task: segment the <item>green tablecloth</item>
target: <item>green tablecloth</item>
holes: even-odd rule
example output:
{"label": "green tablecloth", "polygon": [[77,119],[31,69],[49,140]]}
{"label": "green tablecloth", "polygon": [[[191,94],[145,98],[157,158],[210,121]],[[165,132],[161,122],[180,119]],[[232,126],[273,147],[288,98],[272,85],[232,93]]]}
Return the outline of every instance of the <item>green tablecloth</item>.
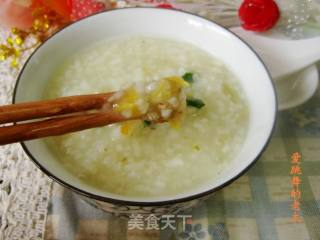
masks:
{"label": "green tablecloth", "polygon": [[[268,240],[320,240],[320,234],[320,95],[320,88],[316,95],[305,104],[293,109],[279,113],[276,128],[268,148],[254,166],[244,175],[232,184],[216,193],[202,204],[186,213],[192,215],[192,220],[183,232],[180,222],[173,224],[177,229],[173,230],[169,227],[163,230],[128,230],[128,222],[105,213],[90,206],[80,200],[77,196],[55,184],[53,190],[47,222],[46,239],[83,239],[87,240],[110,239],[115,240],[130,239],[186,239],[190,240],[201,239],[216,239],[220,240],[231,239],[251,240],[255,239]],[[301,217],[302,222],[298,223],[293,222],[293,200],[291,193],[293,188],[291,170],[292,166],[291,155],[296,152],[301,154],[301,175],[297,174],[302,181],[299,187],[301,194],[300,204],[298,213]]]}

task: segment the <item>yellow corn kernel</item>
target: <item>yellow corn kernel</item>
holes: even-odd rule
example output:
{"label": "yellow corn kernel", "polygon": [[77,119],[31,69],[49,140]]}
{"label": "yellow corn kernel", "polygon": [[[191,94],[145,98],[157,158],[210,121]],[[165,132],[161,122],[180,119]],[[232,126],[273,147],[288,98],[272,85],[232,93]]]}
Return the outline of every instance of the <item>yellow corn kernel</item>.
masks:
{"label": "yellow corn kernel", "polygon": [[121,112],[129,110],[133,112],[133,114],[136,114],[138,109],[136,105],[136,102],[139,98],[140,97],[136,90],[134,88],[130,88],[126,91],[125,91],[123,95],[119,101],[117,101],[115,108],[116,111]]}
{"label": "yellow corn kernel", "polygon": [[166,78],[168,81],[172,82],[172,84],[176,87],[180,87],[178,88],[185,87],[189,87],[190,85],[189,83],[179,76],[174,76]]}
{"label": "yellow corn kernel", "polygon": [[161,79],[157,84],[157,85],[156,89],[151,92],[150,95],[150,102],[153,103],[157,104],[168,100],[170,99],[172,95],[171,90],[171,85],[169,81],[165,79]]}
{"label": "yellow corn kernel", "polygon": [[138,128],[140,125],[141,127],[141,120],[130,120],[132,121],[128,121],[121,124],[120,130],[123,135],[127,136],[131,136],[133,134],[134,130]]}

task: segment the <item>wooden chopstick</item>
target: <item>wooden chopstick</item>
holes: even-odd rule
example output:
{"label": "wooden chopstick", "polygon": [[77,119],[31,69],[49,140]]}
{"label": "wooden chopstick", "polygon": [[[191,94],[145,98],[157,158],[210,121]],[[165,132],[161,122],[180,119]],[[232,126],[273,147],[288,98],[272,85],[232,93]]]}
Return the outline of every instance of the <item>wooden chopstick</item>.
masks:
{"label": "wooden chopstick", "polygon": [[106,125],[126,120],[128,120],[121,115],[112,111],[104,111],[97,113],[90,113],[82,115],[71,116],[51,119],[41,121],[26,123],[14,125],[12,126],[0,127],[0,145],[29,140],[51,136],[55,136],[73,132]]}
{"label": "wooden chopstick", "polygon": [[[131,119],[125,117],[118,113],[113,111],[112,107],[108,100],[114,93],[112,93],[85,95],[66,97],[56,99],[26,103],[13,104],[13,105],[0,106],[0,124],[7,123],[13,123],[15,125],[0,127],[0,145],[46,137],[51,136],[55,136],[101,126]],[[15,124],[20,121],[33,120],[36,119],[36,121],[24,123]],[[47,118],[51,116],[51,119],[39,120],[39,118]]]}
{"label": "wooden chopstick", "polygon": [[84,111],[94,109],[98,109],[102,108],[107,101],[109,97],[115,94],[111,92],[109,93],[100,94],[84,95],[74,96],[68,97],[64,97],[52,100],[39,101],[26,103],[21,103],[3,106],[0,106],[0,124],[16,122],[34,119],[54,116],[58,115],[71,113]]}

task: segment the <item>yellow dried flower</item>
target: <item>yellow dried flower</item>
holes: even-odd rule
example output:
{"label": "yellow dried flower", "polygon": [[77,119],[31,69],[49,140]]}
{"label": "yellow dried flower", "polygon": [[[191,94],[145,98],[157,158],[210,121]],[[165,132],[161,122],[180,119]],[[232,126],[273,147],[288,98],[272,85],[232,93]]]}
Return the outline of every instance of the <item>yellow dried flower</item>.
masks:
{"label": "yellow dried flower", "polygon": [[15,68],[18,67],[18,62],[16,58],[13,58],[11,62],[11,67]]}
{"label": "yellow dried flower", "polygon": [[15,44],[19,46],[21,46],[23,43],[23,39],[19,36],[18,35],[15,39]]}
{"label": "yellow dried flower", "polygon": [[6,60],[6,58],[5,54],[2,54],[1,52],[0,57],[0,61],[2,61]]}
{"label": "yellow dried flower", "polygon": [[14,44],[14,42],[12,38],[10,37],[7,38],[7,43],[11,46],[15,45]]}
{"label": "yellow dried flower", "polygon": [[44,29],[48,30],[50,27],[50,26],[49,22],[45,22],[44,25]]}
{"label": "yellow dried flower", "polygon": [[[49,37],[53,33],[58,29],[62,27],[67,23],[58,15],[55,12],[43,7],[39,7],[32,12],[32,15],[34,19],[32,26],[29,30],[21,30],[17,28],[11,28],[11,35],[7,38],[5,43],[0,44],[0,61],[10,59],[11,63],[11,67],[16,68],[19,64],[19,59],[23,52],[37,45]],[[31,35],[36,39],[36,43],[32,46],[25,47],[24,43],[26,38]]]}
{"label": "yellow dried flower", "polygon": [[14,56],[18,57],[22,54],[21,53],[20,49],[15,48],[13,49],[14,55]]}
{"label": "yellow dried flower", "polygon": [[20,31],[16,28],[12,28],[11,31],[13,34],[16,34]]}

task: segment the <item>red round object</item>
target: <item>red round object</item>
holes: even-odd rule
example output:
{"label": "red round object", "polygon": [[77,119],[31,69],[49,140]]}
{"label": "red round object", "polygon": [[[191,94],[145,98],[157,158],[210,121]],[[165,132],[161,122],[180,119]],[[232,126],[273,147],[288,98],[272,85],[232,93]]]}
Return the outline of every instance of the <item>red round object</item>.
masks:
{"label": "red round object", "polygon": [[240,19],[242,22],[242,27],[247,30],[250,30],[260,32],[265,31],[272,28],[277,22],[279,20],[280,14],[279,8],[274,0],[244,0],[240,7],[238,12]]}
{"label": "red round object", "polygon": [[174,8],[171,4],[167,3],[162,3],[156,6],[156,7],[160,8],[173,9]]}

